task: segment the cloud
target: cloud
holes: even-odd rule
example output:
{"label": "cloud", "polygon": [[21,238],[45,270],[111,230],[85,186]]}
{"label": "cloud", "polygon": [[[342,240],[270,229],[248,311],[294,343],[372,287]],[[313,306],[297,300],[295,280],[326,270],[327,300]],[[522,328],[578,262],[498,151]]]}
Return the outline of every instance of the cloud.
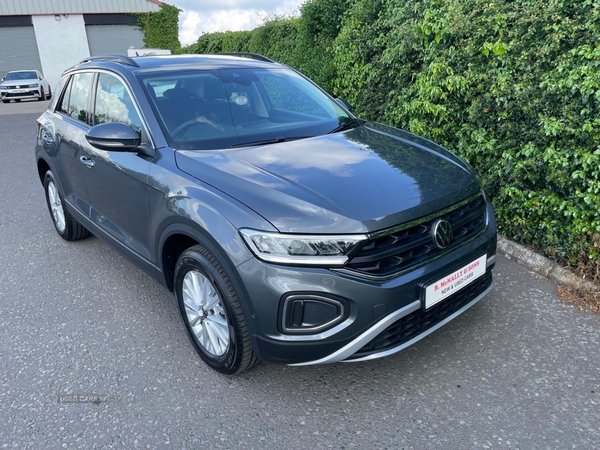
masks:
{"label": "cloud", "polygon": [[195,1],[189,0],[179,0],[175,6],[181,9],[179,37],[182,45],[189,45],[196,42],[200,34],[222,31],[250,30],[262,24],[266,18],[276,16],[288,16],[297,14],[300,5],[302,0],[255,0],[225,0],[217,2],[208,2],[204,4],[199,4]]}
{"label": "cloud", "polygon": [[200,11],[206,13],[213,11],[241,9],[242,10],[261,10],[272,11],[283,6],[287,3],[294,3],[296,7],[303,2],[298,0],[291,2],[288,0],[280,1],[282,0],[224,0],[203,2],[199,2],[196,0],[174,0],[175,7],[176,6],[184,11]]}

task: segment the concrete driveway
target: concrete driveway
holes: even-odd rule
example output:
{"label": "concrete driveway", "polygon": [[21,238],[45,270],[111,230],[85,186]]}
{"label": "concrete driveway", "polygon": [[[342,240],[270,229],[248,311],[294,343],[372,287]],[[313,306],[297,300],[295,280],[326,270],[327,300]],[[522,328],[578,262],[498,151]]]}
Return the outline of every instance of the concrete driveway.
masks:
{"label": "concrete driveway", "polygon": [[47,102],[0,103],[0,426],[0,448],[90,448],[163,449],[167,448],[316,449],[472,449],[600,449],[600,318],[580,312],[556,299],[553,285],[532,275],[503,256],[497,260],[495,291],[456,320],[396,356],[371,362],[295,368],[263,364],[240,376],[226,377],[209,370],[197,357],[183,330],[170,293],[94,237],[68,244],[55,233],[47,210],[34,162],[35,120]]}

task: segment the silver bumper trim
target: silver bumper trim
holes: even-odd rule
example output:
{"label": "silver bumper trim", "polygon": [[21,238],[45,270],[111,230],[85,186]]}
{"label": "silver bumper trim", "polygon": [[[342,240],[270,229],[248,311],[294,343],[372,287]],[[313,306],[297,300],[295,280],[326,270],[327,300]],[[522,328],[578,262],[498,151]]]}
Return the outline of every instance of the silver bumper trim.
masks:
{"label": "silver bumper trim", "polygon": [[412,345],[435,331],[464,312],[483,298],[491,291],[495,283],[492,280],[492,284],[481,294],[468,304],[431,328],[425,331],[414,338],[398,346],[388,350],[348,361],[343,361],[350,357],[364,346],[390,325],[401,318],[421,308],[421,301],[416,301],[400,309],[386,317],[351,342],[337,351],[326,357],[318,360],[294,364],[290,364],[290,366],[300,366],[335,363],[340,361],[347,362],[356,362],[369,360],[388,356],[398,352]]}

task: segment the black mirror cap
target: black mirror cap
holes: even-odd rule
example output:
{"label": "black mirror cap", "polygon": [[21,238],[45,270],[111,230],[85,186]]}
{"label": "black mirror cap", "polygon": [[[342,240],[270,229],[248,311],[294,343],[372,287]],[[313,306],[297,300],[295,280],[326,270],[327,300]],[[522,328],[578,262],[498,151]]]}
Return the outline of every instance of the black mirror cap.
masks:
{"label": "black mirror cap", "polygon": [[124,123],[118,122],[111,122],[97,125],[91,128],[85,136],[88,142],[94,147],[101,150],[112,151],[131,151],[140,145],[141,141],[139,134],[130,126]]}

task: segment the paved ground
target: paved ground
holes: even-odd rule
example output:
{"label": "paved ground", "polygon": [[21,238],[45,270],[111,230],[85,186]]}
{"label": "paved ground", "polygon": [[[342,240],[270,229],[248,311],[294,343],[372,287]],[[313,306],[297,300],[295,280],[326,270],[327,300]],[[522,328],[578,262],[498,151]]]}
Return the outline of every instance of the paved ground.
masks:
{"label": "paved ground", "polygon": [[[169,293],[95,238],[67,244],[53,230],[33,161],[36,113],[8,114],[42,110],[45,103],[0,104],[0,444],[0,448],[159,448],[239,448],[436,449],[489,448],[536,449],[600,449],[600,319],[563,304],[553,295],[554,286],[527,273],[522,267],[502,257],[497,262],[495,291],[470,311],[416,345],[395,356],[375,362],[298,368],[262,365],[238,377],[225,377],[208,370],[195,354],[184,333]],[[114,402],[81,404],[58,402],[68,394],[112,395]]]}

